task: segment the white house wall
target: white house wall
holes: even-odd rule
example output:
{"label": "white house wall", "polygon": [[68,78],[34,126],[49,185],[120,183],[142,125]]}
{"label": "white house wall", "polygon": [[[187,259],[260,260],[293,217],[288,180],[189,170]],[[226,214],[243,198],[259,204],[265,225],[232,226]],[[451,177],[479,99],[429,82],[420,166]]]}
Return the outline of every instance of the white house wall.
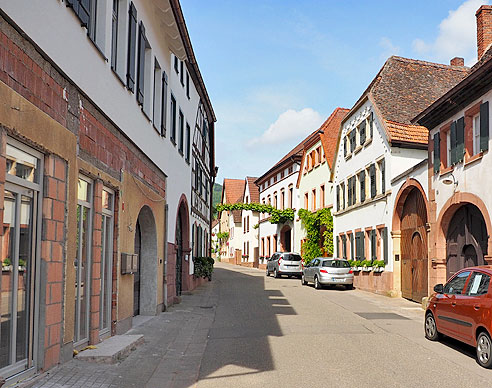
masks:
{"label": "white house wall", "polygon": [[[181,84],[171,62],[171,55],[165,35],[161,27],[162,22],[158,17],[157,5],[168,5],[167,1],[161,0],[155,5],[149,0],[134,0],[139,24],[142,19],[145,26],[147,38],[152,48],[152,71],[145,75],[153,78],[153,58],[156,57],[161,67],[169,76],[168,97],[167,136],[162,138],[149,119],[145,116],[137,103],[135,94],[130,92],[111,69],[111,60],[105,60],[87,35],[87,29],[80,27],[80,22],[72,10],[62,1],[30,0],[0,0],[0,7],[15,20],[19,26],[73,81],[168,177],[166,192],[169,214],[168,242],[175,242],[175,222],[179,198],[184,192],[190,206],[191,181],[191,168],[170,141],[170,93],[172,92],[177,102],[177,113],[180,108],[193,131],[199,101],[199,97],[190,76],[190,100],[186,96],[186,90]],[[106,58],[111,58],[110,30],[111,26],[111,2],[107,0],[106,13],[106,37],[103,50]],[[126,74],[126,56],[124,56],[125,70],[122,74]],[[153,117],[151,108],[148,117]],[[127,32],[124,44],[127,44]],[[126,7],[131,1],[126,1]]]}

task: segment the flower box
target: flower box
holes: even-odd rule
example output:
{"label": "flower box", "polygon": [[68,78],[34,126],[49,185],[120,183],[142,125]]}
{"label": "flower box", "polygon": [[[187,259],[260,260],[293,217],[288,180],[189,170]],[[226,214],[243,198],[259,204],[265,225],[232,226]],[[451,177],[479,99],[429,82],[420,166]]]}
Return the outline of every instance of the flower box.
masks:
{"label": "flower box", "polygon": [[360,267],[352,267],[352,269],[351,267],[352,271],[357,272],[361,270]]}
{"label": "flower box", "polygon": [[13,268],[13,266],[12,265],[8,265],[6,266],[2,266],[2,272],[11,272]]}
{"label": "flower box", "polygon": [[365,272],[369,272],[373,270],[373,267],[363,267],[362,271],[363,270]]}

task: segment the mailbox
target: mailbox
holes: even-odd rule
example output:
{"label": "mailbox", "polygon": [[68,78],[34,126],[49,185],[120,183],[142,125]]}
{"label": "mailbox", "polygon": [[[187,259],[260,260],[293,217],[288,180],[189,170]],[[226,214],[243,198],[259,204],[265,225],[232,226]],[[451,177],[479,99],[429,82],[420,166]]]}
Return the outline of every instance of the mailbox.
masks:
{"label": "mailbox", "polygon": [[138,254],[126,253],[121,253],[121,274],[132,274],[138,272]]}

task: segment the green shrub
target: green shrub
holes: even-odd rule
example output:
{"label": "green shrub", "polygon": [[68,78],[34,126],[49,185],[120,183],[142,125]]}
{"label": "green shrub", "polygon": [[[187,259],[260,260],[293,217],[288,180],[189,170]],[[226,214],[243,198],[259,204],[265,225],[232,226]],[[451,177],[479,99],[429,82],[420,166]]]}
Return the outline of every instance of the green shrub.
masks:
{"label": "green shrub", "polygon": [[194,263],[194,277],[197,278],[207,278],[211,280],[213,270],[214,260],[213,258],[209,257],[196,257],[193,259]]}
{"label": "green shrub", "polygon": [[11,264],[11,260],[9,258],[5,258],[3,261],[2,266],[10,266]]}
{"label": "green shrub", "polygon": [[364,267],[368,267],[372,266],[372,261],[370,260],[364,260],[361,262],[361,266]]}

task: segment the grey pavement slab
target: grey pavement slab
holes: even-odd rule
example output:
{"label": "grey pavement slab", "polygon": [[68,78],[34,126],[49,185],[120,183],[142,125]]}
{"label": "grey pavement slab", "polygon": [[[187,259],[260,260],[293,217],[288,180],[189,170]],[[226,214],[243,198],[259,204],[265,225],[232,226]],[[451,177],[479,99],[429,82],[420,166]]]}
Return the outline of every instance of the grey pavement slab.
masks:
{"label": "grey pavement slab", "polygon": [[90,362],[107,363],[113,364],[126,357],[131,351],[136,349],[136,347],[144,342],[144,336],[141,334],[134,335],[116,335],[103,341],[94,348],[87,349],[75,355],[77,359]]}

